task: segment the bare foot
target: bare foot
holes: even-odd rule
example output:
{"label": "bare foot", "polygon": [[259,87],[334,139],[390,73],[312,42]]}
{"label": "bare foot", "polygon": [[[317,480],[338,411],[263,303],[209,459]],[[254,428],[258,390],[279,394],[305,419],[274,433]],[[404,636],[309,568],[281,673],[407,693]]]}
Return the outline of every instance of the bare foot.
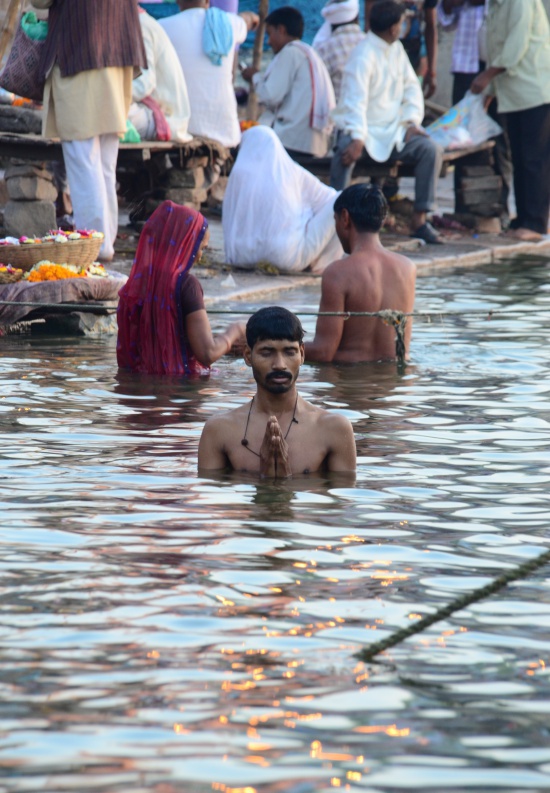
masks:
{"label": "bare foot", "polygon": [[288,458],[288,445],[283,437],[281,429],[276,417],[271,415],[267,423],[264,438],[260,450],[260,476],[274,478],[285,478],[291,476],[292,474]]}
{"label": "bare foot", "polygon": [[518,240],[528,242],[532,241],[534,242],[542,240],[542,235],[530,229],[526,228],[518,228],[516,229],[511,229],[506,232],[506,236],[508,236]]}

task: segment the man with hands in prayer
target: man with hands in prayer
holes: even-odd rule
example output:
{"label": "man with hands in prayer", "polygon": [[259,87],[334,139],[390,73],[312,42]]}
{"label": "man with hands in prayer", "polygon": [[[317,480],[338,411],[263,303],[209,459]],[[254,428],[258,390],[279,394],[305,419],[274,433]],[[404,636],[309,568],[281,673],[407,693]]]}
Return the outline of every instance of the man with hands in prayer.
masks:
{"label": "man with hands in prayer", "polygon": [[299,395],[296,386],[300,367],[304,360],[303,328],[295,315],[282,307],[267,307],[256,312],[247,322],[244,361],[250,366],[258,388],[250,403],[223,414],[211,417],[206,423],[200,440],[198,458],[199,472],[230,469],[272,478],[284,478],[297,474],[307,474],[315,472],[354,472],[356,467],[356,450],[352,426],[347,418],[310,404]]}

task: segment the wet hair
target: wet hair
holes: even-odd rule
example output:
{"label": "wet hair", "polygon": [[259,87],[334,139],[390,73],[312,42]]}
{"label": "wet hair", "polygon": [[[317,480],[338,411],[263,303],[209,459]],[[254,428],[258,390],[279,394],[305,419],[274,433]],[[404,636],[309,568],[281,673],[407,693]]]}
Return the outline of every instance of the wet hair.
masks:
{"label": "wet hair", "polygon": [[274,27],[281,25],[286,29],[288,35],[294,38],[302,39],[304,31],[304,18],[299,10],[290,6],[283,6],[273,11],[267,16],[265,21],[267,25]]}
{"label": "wet hair", "polygon": [[405,8],[403,4],[394,0],[380,0],[373,5],[370,16],[370,30],[374,33],[384,33],[397,23],[399,23],[405,12]]}
{"label": "wet hair", "polygon": [[375,233],[379,232],[386,218],[388,211],[388,204],[385,197],[380,188],[374,185],[360,183],[349,186],[339,195],[334,204],[335,213],[340,214],[343,209],[347,210],[353,224],[357,231]]}
{"label": "wet hair", "polygon": [[246,327],[246,338],[248,346],[252,349],[258,341],[271,340],[286,340],[302,344],[304,331],[300,321],[297,316],[283,307],[271,306],[260,309],[249,318]]}

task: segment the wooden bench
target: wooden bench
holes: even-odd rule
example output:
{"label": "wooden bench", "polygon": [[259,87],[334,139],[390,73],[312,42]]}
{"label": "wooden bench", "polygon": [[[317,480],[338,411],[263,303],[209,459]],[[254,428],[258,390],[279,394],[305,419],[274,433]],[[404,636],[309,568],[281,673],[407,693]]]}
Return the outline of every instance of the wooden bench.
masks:
{"label": "wooden bench", "polygon": [[[354,179],[364,177],[376,178],[404,176],[413,176],[412,166],[398,162],[390,163],[380,163],[373,160],[366,152],[357,162],[354,171]],[[458,161],[467,161],[477,160],[476,155],[482,152],[490,152],[494,146],[494,141],[490,140],[484,143],[462,149],[449,150],[444,152],[442,170],[440,176],[445,176],[449,165]],[[331,157],[320,158],[302,157],[296,156],[296,161],[306,169],[324,181],[328,181],[330,174]]]}
{"label": "wooden bench", "polygon": [[[118,164],[123,166],[148,162],[155,155],[175,155],[180,161],[182,167],[184,167],[186,159],[211,153],[214,151],[225,157],[228,155],[227,149],[215,141],[197,137],[186,143],[158,141],[142,141],[138,143],[120,143]],[[45,138],[39,135],[4,132],[0,132],[0,156],[41,161],[62,160],[62,149],[60,140]]]}
{"label": "wooden bench", "polygon": [[[204,138],[195,137],[185,143],[156,141],[142,141],[138,143],[120,143],[117,164],[117,177],[120,186],[119,194],[127,200],[132,219],[138,221],[147,218],[161,201],[167,198],[198,209],[207,200],[210,184],[208,166],[215,161],[225,161],[230,156],[228,150],[216,141]],[[0,132],[0,157],[9,158],[27,162],[41,163],[51,161],[63,161],[61,140],[44,138],[39,135],[27,133]]]}

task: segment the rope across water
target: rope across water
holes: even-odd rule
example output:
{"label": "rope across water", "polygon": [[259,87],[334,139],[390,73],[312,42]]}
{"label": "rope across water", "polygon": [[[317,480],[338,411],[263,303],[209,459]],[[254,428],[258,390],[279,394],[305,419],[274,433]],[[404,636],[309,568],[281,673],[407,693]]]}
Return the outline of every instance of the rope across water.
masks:
{"label": "rope across water", "polygon": [[510,583],[525,578],[531,573],[550,562],[550,549],[538,556],[501,575],[488,584],[472,591],[455,599],[445,606],[433,613],[408,626],[393,633],[387,638],[368,646],[356,655],[361,661],[370,661],[377,655],[386,650],[399,644],[411,636],[421,633],[434,624],[447,618],[454,613],[495,593]]}
{"label": "rope across water", "polygon": [[[345,321],[353,317],[379,318],[386,324],[393,326],[396,334],[396,359],[399,367],[404,365],[406,352],[405,341],[405,334],[408,318],[426,318],[450,316],[484,316],[489,320],[495,313],[510,314],[514,312],[475,311],[456,311],[412,312],[407,313],[385,309],[377,312],[355,312],[351,311],[335,312],[306,311],[300,310],[294,312],[300,316],[333,317],[343,317]],[[112,313],[116,312],[116,306],[99,303],[95,304],[65,303],[48,303],[17,301],[0,301],[0,306],[17,305],[36,308],[79,311],[85,313]],[[213,315],[252,315],[254,311],[226,309],[207,309],[207,313]]]}

